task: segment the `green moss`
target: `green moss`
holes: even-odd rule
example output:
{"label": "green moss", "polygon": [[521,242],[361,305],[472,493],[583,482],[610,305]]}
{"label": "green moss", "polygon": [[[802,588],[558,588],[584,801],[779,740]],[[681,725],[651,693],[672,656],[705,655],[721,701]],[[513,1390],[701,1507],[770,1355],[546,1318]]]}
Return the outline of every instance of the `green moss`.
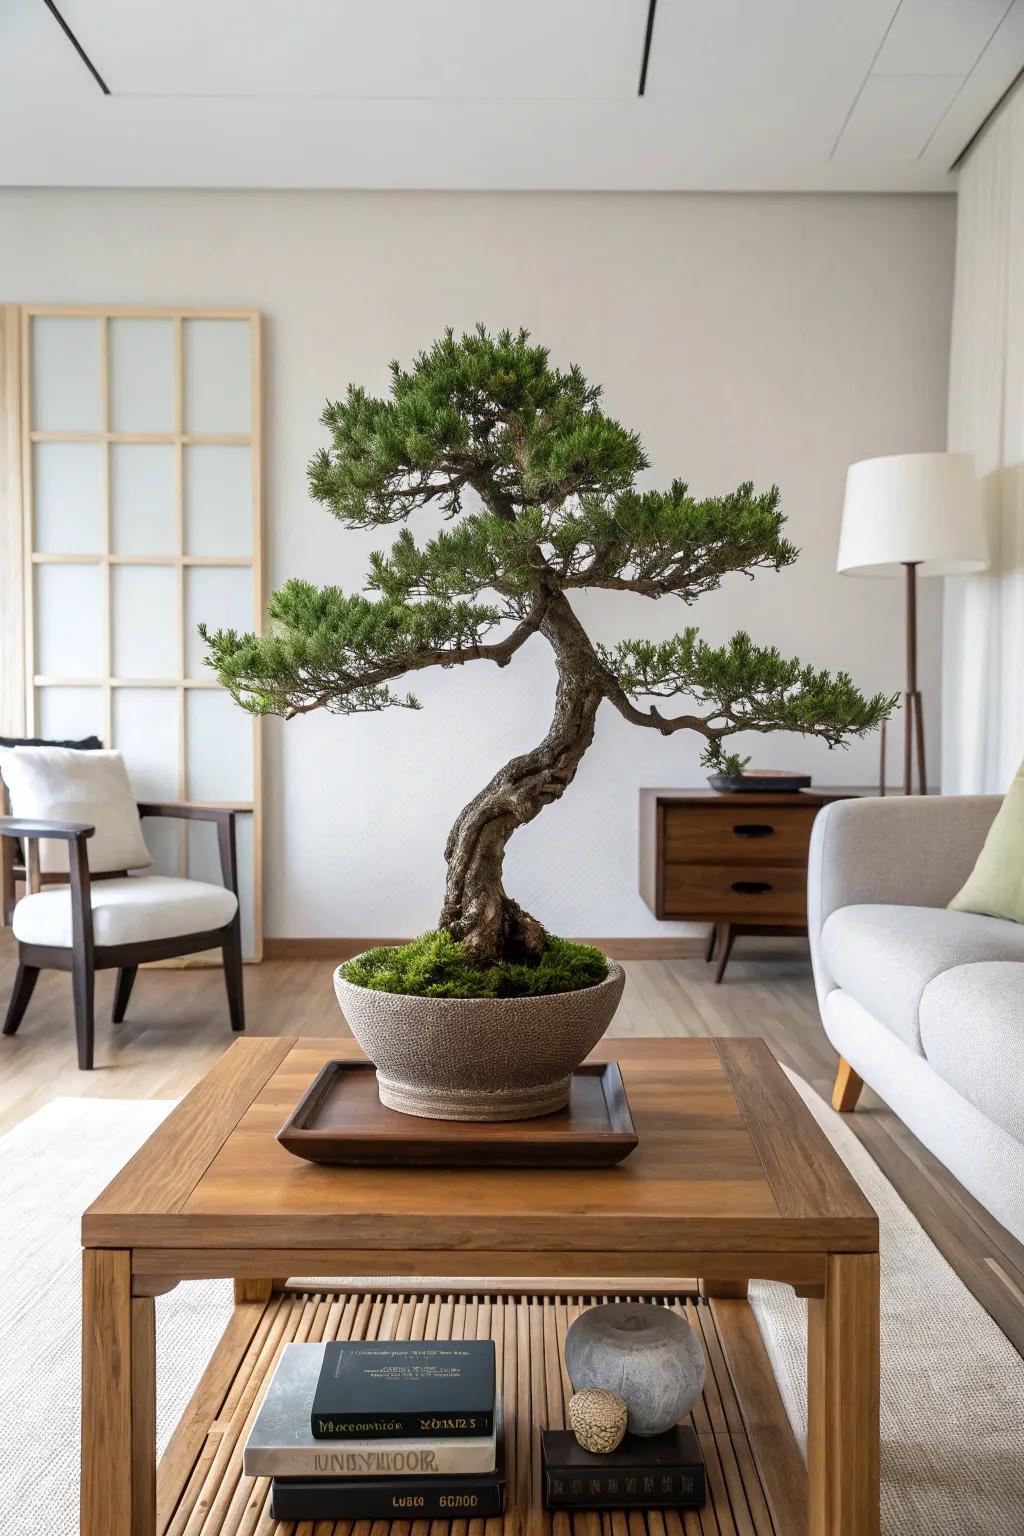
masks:
{"label": "green moss", "polygon": [[462,946],[445,929],[425,933],[405,946],[373,948],[343,966],[344,979],[355,985],[388,993],[432,997],[467,998],[491,998],[550,995],[587,988],[602,982],[607,976],[607,959],[599,949],[551,937],[548,948],[537,966],[504,962],[481,970],[468,963]]}

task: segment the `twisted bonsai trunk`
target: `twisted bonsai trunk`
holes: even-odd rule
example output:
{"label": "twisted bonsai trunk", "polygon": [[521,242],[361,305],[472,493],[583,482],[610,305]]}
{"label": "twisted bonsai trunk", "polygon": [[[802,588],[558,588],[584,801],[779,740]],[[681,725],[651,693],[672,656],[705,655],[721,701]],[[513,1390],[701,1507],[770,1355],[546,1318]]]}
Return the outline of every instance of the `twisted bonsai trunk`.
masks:
{"label": "twisted bonsai trunk", "polygon": [[514,831],[534,818],[542,808],[561,797],[593,739],[597,710],[605,690],[598,660],[566,597],[552,592],[540,630],[555,651],[558,676],[554,714],[546,736],[535,749],[510,761],[461,812],[449,836],[445,851],[448,873],[440,925],[462,941],[472,963],[482,968],[503,960],[536,963],[547,948],[549,938],[543,926],[505,893],[502,882],[505,848]]}

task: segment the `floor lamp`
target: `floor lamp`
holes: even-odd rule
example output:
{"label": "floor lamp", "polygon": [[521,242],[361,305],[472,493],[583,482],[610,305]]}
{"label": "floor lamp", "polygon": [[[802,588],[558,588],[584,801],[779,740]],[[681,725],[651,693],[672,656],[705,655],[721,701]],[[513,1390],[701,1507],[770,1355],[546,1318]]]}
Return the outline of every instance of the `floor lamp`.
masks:
{"label": "floor lamp", "polygon": [[[918,576],[947,576],[979,571],[988,564],[985,524],[971,455],[954,453],[917,453],[868,459],[851,465],[848,471],[836,569],[843,574],[904,578],[906,598],[906,680],[903,698],[904,724],[903,793],[912,794],[915,762],[919,794],[927,794],[924,721],[921,694],[918,685],[917,584]],[[881,735],[880,793],[885,795],[886,737],[883,723]]]}

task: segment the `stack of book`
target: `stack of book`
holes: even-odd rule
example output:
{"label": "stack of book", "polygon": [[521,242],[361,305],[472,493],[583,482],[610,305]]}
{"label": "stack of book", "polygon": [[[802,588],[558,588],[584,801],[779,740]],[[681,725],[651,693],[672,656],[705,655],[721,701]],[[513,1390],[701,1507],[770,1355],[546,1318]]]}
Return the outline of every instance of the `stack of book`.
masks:
{"label": "stack of book", "polygon": [[570,1431],[545,1430],[542,1435],[542,1455],[545,1505],[549,1509],[701,1508],[706,1500],[705,1468],[697,1436],[691,1426],[682,1424],[652,1438],[627,1434],[616,1450],[599,1456],[582,1449]]}
{"label": "stack of book", "polygon": [[272,1478],[271,1516],[281,1521],[478,1518],[502,1513],[506,1501],[493,1341],[353,1341],[286,1345],[242,1455],[245,1474]]}

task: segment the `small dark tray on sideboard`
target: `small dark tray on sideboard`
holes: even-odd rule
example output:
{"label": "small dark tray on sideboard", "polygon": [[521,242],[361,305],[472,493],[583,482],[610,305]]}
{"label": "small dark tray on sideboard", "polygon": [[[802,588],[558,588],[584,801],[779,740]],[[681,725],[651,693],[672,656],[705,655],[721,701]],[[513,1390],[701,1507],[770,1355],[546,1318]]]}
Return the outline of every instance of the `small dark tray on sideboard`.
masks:
{"label": "small dark tray on sideboard", "polygon": [[316,1163],[356,1166],[450,1167],[608,1167],[626,1158],[638,1142],[618,1063],[585,1064],[574,1071],[569,1106],[563,1111],[530,1120],[489,1123],[433,1120],[402,1114],[384,1107],[379,1101],[374,1067],[370,1061],[333,1061],[326,1063],[277,1135],[278,1141],[291,1153]]}

